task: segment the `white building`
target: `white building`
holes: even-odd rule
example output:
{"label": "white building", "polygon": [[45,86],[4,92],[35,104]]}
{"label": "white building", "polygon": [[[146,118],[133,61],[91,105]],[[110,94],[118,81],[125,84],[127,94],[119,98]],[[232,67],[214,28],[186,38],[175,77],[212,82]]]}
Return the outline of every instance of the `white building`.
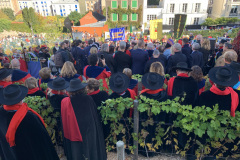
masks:
{"label": "white building", "polygon": [[143,11],[143,25],[144,29],[147,29],[149,25],[149,21],[155,19],[163,19],[163,25],[174,25],[174,18],[175,14],[187,14],[187,18],[186,25],[199,25],[204,22],[205,19],[207,18],[208,0],[161,0],[159,1],[159,5],[152,6],[148,6],[147,4],[147,0],[144,0]]}
{"label": "white building", "polygon": [[18,3],[19,1],[19,6],[21,10],[27,7],[28,8],[32,7],[35,11],[36,12],[43,16],[50,16],[52,15],[52,11],[51,7],[52,3],[54,0],[41,0],[43,1],[39,0],[19,0]]}
{"label": "white building", "polygon": [[64,16],[64,17],[69,15],[72,11],[76,11],[80,13],[80,10],[78,1],[74,0],[62,0],[54,2],[52,4],[53,15],[57,15]]}
{"label": "white building", "polygon": [[71,11],[75,11],[80,12],[79,8],[79,4],[77,0],[19,0],[18,2],[21,10],[27,7],[28,8],[32,7],[35,11],[43,16],[50,16],[54,15],[67,16],[69,15]]}

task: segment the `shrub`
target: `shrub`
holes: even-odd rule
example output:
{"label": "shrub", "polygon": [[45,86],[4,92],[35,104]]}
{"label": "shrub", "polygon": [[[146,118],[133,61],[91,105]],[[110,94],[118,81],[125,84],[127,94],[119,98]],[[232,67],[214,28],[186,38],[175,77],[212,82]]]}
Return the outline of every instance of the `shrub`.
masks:
{"label": "shrub", "polygon": [[9,30],[11,25],[11,21],[6,19],[0,19],[0,32],[3,32],[5,30]]}

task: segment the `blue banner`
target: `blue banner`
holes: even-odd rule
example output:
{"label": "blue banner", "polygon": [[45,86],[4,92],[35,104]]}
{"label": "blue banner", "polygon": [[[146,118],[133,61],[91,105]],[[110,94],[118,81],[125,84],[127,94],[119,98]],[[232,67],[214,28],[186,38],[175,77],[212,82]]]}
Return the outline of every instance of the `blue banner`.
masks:
{"label": "blue banner", "polygon": [[125,28],[123,27],[121,28],[117,28],[111,29],[109,30],[110,34],[110,40],[112,41],[116,41],[125,40]]}

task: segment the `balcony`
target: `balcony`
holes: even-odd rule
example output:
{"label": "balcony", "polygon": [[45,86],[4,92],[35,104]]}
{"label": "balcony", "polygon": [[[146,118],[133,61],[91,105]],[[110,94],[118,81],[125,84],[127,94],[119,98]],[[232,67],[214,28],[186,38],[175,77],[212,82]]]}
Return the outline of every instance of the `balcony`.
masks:
{"label": "balcony", "polygon": [[159,5],[147,5],[147,8],[161,8],[161,6]]}
{"label": "balcony", "polygon": [[234,16],[238,16],[238,13],[230,13],[229,16],[233,17]]}

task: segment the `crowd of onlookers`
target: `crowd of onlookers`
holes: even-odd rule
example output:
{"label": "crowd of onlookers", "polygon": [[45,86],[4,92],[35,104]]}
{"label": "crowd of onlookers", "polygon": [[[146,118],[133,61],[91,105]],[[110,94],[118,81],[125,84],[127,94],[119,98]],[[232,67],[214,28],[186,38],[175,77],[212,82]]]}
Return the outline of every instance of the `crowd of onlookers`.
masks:
{"label": "crowd of onlookers", "polygon": [[[55,111],[61,112],[61,117],[58,121],[58,128],[63,130],[64,141],[59,140],[59,144],[63,143],[64,149],[68,159],[106,159],[105,144],[104,140],[109,134],[109,126],[102,124],[100,120],[100,113],[97,109],[102,103],[108,99],[115,99],[120,97],[135,99],[138,95],[142,95],[160,102],[177,97],[184,97],[184,101],[179,103],[195,106],[200,106],[204,105],[211,108],[217,103],[220,110],[226,110],[230,111],[231,116],[235,117],[235,111],[239,110],[239,81],[240,65],[237,61],[238,55],[232,48],[231,43],[223,40],[217,45],[212,46],[209,39],[198,35],[195,40],[193,37],[181,39],[178,44],[171,39],[166,39],[163,43],[157,42],[145,44],[143,39],[130,41],[130,43],[123,41],[116,43],[104,42],[106,43],[98,43],[90,39],[87,43],[80,40],[75,40],[71,43],[66,40],[60,43],[56,43],[52,50],[52,55],[49,54],[50,49],[45,45],[34,48],[24,48],[22,53],[13,53],[11,63],[9,58],[2,53],[0,55],[0,60],[2,68],[0,71],[0,86],[2,86],[0,93],[0,101],[5,107],[1,108],[0,113],[4,118],[9,118],[8,122],[0,124],[4,130],[0,131],[0,140],[4,141],[0,147],[1,156],[7,158],[12,148],[6,145],[9,143],[17,147],[12,150],[18,152],[23,150],[17,146],[29,145],[27,151],[31,145],[31,141],[25,142],[17,140],[17,133],[19,138],[20,133],[16,130],[16,144],[12,142],[9,138],[5,139],[5,135],[10,125],[17,114],[11,116],[4,111],[8,110],[15,111],[27,119],[27,114],[19,111],[21,107],[10,107],[13,105],[23,106],[27,108],[22,101],[26,96],[36,96],[45,97],[49,100]],[[39,72],[40,79],[33,78],[27,71],[21,70],[21,66],[30,59],[35,59],[39,60],[41,64],[41,68]],[[45,160],[48,154],[52,155],[52,159],[57,159],[53,150],[44,151],[41,158]],[[133,109],[124,112],[123,118],[133,117]],[[210,89],[205,91],[206,75],[207,75],[212,86]],[[131,77],[137,74],[142,75],[141,85],[137,80]],[[35,145],[43,150],[43,145],[49,145],[47,140]],[[29,154],[23,155],[15,154],[25,159],[33,159]],[[48,89],[43,89],[41,83],[47,83]],[[22,123],[29,127],[32,126],[23,120],[18,123]],[[40,130],[45,133],[44,128],[39,129],[37,125],[34,130]],[[40,137],[31,135],[29,139],[35,139]],[[100,91],[100,79],[104,89]],[[10,100],[14,98],[18,100],[9,103]],[[25,127],[21,132],[29,132]],[[25,85],[20,87],[16,83]],[[109,95],[110,88],[113,92]],[[38,119],[38,125],[42,125]],[[35,115],[29,114],[30,117]],[[35,114],[32,110],[28,110]]]}

